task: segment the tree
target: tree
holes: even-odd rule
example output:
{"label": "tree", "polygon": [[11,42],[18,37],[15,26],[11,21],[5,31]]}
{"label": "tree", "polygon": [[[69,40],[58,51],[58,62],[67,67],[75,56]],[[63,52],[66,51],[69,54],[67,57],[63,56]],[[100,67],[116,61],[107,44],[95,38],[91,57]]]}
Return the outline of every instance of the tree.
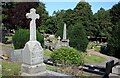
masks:
{"label": "tree", "polygon": [[91,5],[87,2],[83,1],[80,1],[76,6],[74,9],[74,11],[75,17],[73,18],[77,19],[73,21],[80,20],[81,20],[81,24],[82,23],[84,27],[87,32],[86,32],[88,36],[91,36],[92,35],[91,26],[92,28],[93,14],[91,9]]}
{"label": "tree", "polygon": [[108,45],[107,45],[110,51],[108,54],[114,56],[118,58],[120,58],[120,52],[119,54],[120,50],[120,19],[118,23],[116,27],[115,25],[115,30],[113,31],[111,36],[108,41]]}
{"label": "tree", "polygon": [[39,2],[17,2],[19,3],[13,2],[9,2],[10,6],[9,4],[10,7],[13,3],[14,5],[15,6],[8,8],[9,9],[5,10],[5,13],[7,16],[6,24],[7,22],[9,24],[9,28],[12,29],[16,29],[21,27],[22,28],[29,28],[29,25],[30,19],[27,19],[25,15],[27,15],[25,14],[29,12],[31,8],[33,8],[37,9],[37,14],[38,12],[40,16],[41,16],[39,20],[37,20],[37,26],[40,26],[41,22],[44,22],[42,21],[46,19],[47,11],[45,9],[45,5],[43,3]]}
{"label": "tree", "polygon": [[111,54],[112,55],[118,58],[120,58],[119,55],[120,57],[120,52],[119,54],[120,48],[120,1],[119,3],[113,6],[110,10],[111,21],[113,24],[114,25],[113,30],[111,36],[108,41],[108,44],[107,45]]}
{"label": "tree", "polygon": [[2,15],[2,20],[1,20],[4,25],[7,29],[12,28],[12,24],[11,26],[10,23],[8,21],[8,15],[7,11],[11,8],[14,8],[16,5],[16,3],[10,2],[2,2],[1,5],[2,5],[1,9],[2,13],[1,17]]}
{"label": "tree", "polygon": [[106,12],[104,8],[100,8],[100,10],[98,10],[98,12],[94,14],[94,20],[93,24],[94,30],[93,28],[94,34],[92,34],[96,37],[109,37],[111,33],[113,25],[112,24],[110,18],[110,12],[108,9]]}
{"label": "tree", "polygon": [[120,17],[120,2],[117,3],[119,4],[114,5],[110,10],[111,21],[114,25],[119,21]]}
{"label": "tree", "polygon": [[72,28],[72,29],[69,35],[70,42],[70,46],[75,48],[80,51],[84,51],[83,52],[86,50],[88,43],[86,32],[82,24],[80,22],[78,23],[73,27]]}

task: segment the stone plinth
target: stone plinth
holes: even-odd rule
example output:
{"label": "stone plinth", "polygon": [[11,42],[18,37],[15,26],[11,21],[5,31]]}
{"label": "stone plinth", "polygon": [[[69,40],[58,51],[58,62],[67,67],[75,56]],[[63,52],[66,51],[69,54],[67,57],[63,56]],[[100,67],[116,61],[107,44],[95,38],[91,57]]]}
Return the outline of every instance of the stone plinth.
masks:
{"label": "stone plinth", "polygon": [[62,40],[62,47],[69,47],[69,39],[64,39],[66,40]]}
{"label": "stone plinth", "polygon": [[120,75],[120,65],[118,65],[112,68],[112,73]]}
{"label": "stone plinth", "polygon": [[46,67],[44,63],[43,62],[43,50],[40,43],[37,41],[28,41],[25,45],[25,46],[22,53],[23,59],[23,63],[21,67],[21,71],[22,75],[23,75],[27,76],[25,75],[30,76],[32,75],[32,76],[37,74],[37,75],[42,73],[46,71]]}

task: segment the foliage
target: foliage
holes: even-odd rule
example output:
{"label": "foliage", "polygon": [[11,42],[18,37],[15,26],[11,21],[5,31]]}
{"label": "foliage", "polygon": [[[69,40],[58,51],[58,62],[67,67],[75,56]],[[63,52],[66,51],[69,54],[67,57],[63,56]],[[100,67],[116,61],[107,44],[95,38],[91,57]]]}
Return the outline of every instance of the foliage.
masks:
{"label": "foliage", "polygon": [[92,34],[96,37],[109,37],[111,33],[113,25],[112,24],[110,18],[110,14],[109,10],[105,11],[106,10],[102,8],[101,7],[99,11],[98,9],[98,12],[94,14],[94,19],[93,26],[93,30],[94,34]]}
{"label": "foliage", "polygon": [[120,52],[119,54],[120,48],[120,19],[117,26],[116,24],[115,30],[113,31],[111,36],[108,41],[108,45],[107,45],[109,49],[109,53],[107,54],[111,55],[116,56],[114,57],[120,58]]}
{"label": "foliage", "polygon": [[120,1],[119,3],[113,6],[110,10],[111,21],[114,25],[113,30],[111,34],[111,37],[109,37],[108,44],[109,45],[107,45],[109,49],[109,53],[107,54],[111,55],[116,56],[114,57],[120,58],[120,52],[119,54],[120,48]]}
{"label": "foliage", "polygon": [[115,24],[118,22],[119,22],[120,18],[120,0],[117,5],[116,3],[110,10],[110,14],[112,23]]}
{"label": "foliage", "polygon": [[29,28],[29,25],[30,19],[28,20],[25,15],[29,12],[31,8],[35,8],[37,12],[38,14],[39,12],[40,18],[41,19],[38,19],[36,24],[38,25],[36,26],[40,26],[41,22],[45,22],[43,21],[47,18],[48,14],[46,10],[45,9],[45,5],[41,2],[5,2],[7,3],[2,5],[4,6],[3,9],[4,18],[3,23],[7,24],[4,26],[7,26],[7,28],[12,29],[16,29],[21,27],[24,28]]}
{"label": "foliage", "polygon": [[75,48],[80,51],[84,51],[83,52],[86,50],[88,43],[86,32],[84,29],[84,28],[81,23],[77,23],[73,28],[72,26],[72,29],[69,35],[70,42],[70,46],[74,47]]}
{"label": "foliage", "polygon": [[91,9],[91,5],[87,2],[84,2],[80,1],[76,6],[74,9],[75,18],[74,16],[75,19],[74,21],[76,21],[75,23],[76,23],[78,22],[75,20],[78,20],[82,20],[80,22],[82,23],[86,31],[87,31],[86,34],[91,36],[93,34],[91,26],[92,28],[93,26],[92,27],[93,18],[93,14]]}
{"label": "foliage", "polygon": [[52,53],[51,58],[52,60],[58,63],[62,63],[64,66],[64,64],[67,65],[71,64],[75,64],[79,65],[83,63],[81,56],[79,52],[73,48],[61,48],[56,50]]}
{"label": "foliage", "polygon": [[[15,49],[19,49],[24,48],[26,42],[29,41],[29,37],[30,33],[29,35],[29,30],[23,29],[18,29],[20,30],[16,30],[15,35],[13,37],[13,41],[14,47]],[[43,47],[44,39],[43,41],[43,36],[41,35],[40,34],[37,30],[36,35],[37,35],[37,39],[42,45]]]}

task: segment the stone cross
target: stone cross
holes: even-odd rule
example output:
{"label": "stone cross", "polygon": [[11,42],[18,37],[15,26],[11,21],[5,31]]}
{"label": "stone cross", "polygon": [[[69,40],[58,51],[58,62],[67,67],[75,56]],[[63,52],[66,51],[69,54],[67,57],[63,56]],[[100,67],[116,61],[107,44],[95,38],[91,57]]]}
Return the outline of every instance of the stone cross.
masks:
{"label": "stone cross", "polygon": [[63,35],[63,40],[66,40],[66,24],[64,22],[64,26]]}
{"label": "stone cross", "polygon": [[36,22],[35,22],[37,18],[38,20],[40,16],[38,15],[40,14],[36,14],[36,11],[33,7],[31,10],[30,8],[30,13],[27,13],[26,16],[27,18],[31,18],[32,20],[30,22],[30,41],[35,41],[36,39]]}
{"label": "stone cross", "polygon": [[59,40],[57,41],[60,41],[61,37],[59,35],[57,39]]}

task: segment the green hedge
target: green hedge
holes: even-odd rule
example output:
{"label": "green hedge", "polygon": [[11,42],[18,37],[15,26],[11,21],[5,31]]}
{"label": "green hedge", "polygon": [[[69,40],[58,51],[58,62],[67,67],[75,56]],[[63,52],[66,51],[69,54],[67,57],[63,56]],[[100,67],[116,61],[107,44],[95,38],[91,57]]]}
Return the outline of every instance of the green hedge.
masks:
{"label": "green hedge", "polygon": [[55,62],[60,63],[66,65],[70,64],[71,65],[72,64],[79,65],[83,63],[82,60],[82,58],[80,52],[79,53],[76,49],[72,48],[67,48],[63,47],[65,48],[62,47],[62,48],[55,50],[51,55],[51,59]]}
{"label": "green hedge", "polygon": [[[30,37],[29,38],[30,34],[29,30],[25,29],[18,29],[17,31],[16,29],[15,35],[13,37],[13,44],[15,49],[19,49],[24,48],[26,42],[28,42]],[[37,37],[37,41],[39,41],[43,47],[44,39],[44,37],[37,31],[36,33]]]}

